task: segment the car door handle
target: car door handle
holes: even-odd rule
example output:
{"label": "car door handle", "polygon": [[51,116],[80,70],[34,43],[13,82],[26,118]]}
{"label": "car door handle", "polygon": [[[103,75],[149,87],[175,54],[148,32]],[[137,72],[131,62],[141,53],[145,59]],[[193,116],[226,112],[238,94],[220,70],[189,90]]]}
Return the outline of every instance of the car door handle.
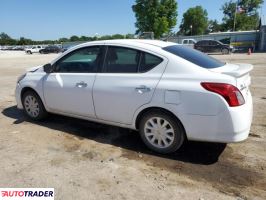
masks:
{"label": "car door handle", "polygon": [[87,87],[87,83],[84,82],[84,81],[80,81],[82,82],[76,83],[76,87],[81,88]]}
{"label": "car door handle", "polygon": [[146,92],[150,92],[151,90],[152,89],[146,86],[142,85],[140,86],[135,88],[136,91],[141,94]]}

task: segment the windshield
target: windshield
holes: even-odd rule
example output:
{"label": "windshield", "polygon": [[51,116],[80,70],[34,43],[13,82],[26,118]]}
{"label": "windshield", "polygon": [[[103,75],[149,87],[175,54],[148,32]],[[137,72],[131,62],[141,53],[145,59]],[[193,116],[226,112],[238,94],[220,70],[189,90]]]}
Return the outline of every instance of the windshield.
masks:
{"label": "windshield", "polygon": [[225,63],[220,61],[201,52],[181,45],[171,45],[173,46],[168,46],[163,48],[163,50],[164,50],[182,58],[203,68],[207,68],[207,69],[220,67],[225,65]]}

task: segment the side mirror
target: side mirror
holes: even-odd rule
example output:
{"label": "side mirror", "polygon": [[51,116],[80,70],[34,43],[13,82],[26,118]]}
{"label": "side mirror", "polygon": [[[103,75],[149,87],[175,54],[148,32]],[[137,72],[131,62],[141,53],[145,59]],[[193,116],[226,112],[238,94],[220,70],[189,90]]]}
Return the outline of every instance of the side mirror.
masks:
{"label": "side mirror", "polygon": [[51,64],[49,62],[47,65],[46,63],[43,67],[44,72],[48,73],[52,73],[53,72],[53,68]]}

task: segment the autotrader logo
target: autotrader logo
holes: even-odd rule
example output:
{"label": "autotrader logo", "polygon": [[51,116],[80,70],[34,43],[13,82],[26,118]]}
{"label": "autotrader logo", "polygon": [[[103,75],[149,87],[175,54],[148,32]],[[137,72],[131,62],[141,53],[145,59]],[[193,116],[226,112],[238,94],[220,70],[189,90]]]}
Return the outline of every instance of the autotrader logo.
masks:
{"label": "autotrader logo", "polygon": [[54,200],[54,188],[0,188],[0,200],[37,200],[35,199],[42,200]]}

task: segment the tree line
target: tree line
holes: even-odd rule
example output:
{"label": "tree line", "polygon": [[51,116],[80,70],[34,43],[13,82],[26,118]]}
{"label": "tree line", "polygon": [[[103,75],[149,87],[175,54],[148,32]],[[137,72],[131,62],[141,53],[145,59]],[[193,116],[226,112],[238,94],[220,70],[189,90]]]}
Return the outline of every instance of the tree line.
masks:
{"label": "tree line", "polygon": [[[220,24],[216,19],[212,20],[208,18],[207,10],[200,6],[196,6],[188,9],[183,15],[181,23],[178,32],[174,33],[173,30],[177,23],[178,12],[177,11],[178,5],[176,0],[136,0],[134,5],[132,7],[133,12],[135,13],[136,21],[135,25],[137,29],[135,34],[140,34],[144,32],[153,32],[156,39],[169,35],[200,35],[213,32],[254,30],[258,28],[259,24],[259,17],[258,10],[264,2],[264,0],[229,0],[223,4],[220,10],[224,16]],[[98,37],[78,36],[74,35],[69,38],[60,38],[57,40],[53,40],[35,41],[27,38],[21,37],[18,39],[14,39],[5,33],[0,33],[0,45],[20,45],[43,44],[48,44],[68,42],[101,40],[112,39],[134,38],[134,34],[120,35],[122,34],[108,35]]]}
{"label": "tree line", "polygon": [[184,14],[178,32],[173,34],[172,29],[176,26],[178,13],[177,12],[178,5],[176,0],[136,0],[136,4],[132,6],[132,10],[135,12],[136,20],[135,26],[137,27],[136,33],[147,32],[147,31],[154,32],[155,38],[161,38],[164,34],[169,35],[169,34],[186,35],[199,35],[213,32],[254,30],[258,28],[259,24],[259,17],[258,10],[265,0],[230,0],[223,4],[220,10],[224,16],[220,24],[216,19],[210,20],[206,9],[199,5],[188,9]]}
{"label": "tree line", "polygon": [[23,37],[18,38],[20,39],[15,39],[11,37],[7,34],[3,32],[1,33],[0,34],[0,45],[26,45],[45,44],[59,44],[67,42],[88,41],[102,40],[119,39],[132,39],[134,38],[134,34],[125,34],[127,35],[117,34],[112,35],[96,36],[91,37],[85,36],[80,36],[74,35],[68,38],[64,37],[65,38],[60,38],[57,40],[41,40],[43,41],[37,40],[33,40]]}

